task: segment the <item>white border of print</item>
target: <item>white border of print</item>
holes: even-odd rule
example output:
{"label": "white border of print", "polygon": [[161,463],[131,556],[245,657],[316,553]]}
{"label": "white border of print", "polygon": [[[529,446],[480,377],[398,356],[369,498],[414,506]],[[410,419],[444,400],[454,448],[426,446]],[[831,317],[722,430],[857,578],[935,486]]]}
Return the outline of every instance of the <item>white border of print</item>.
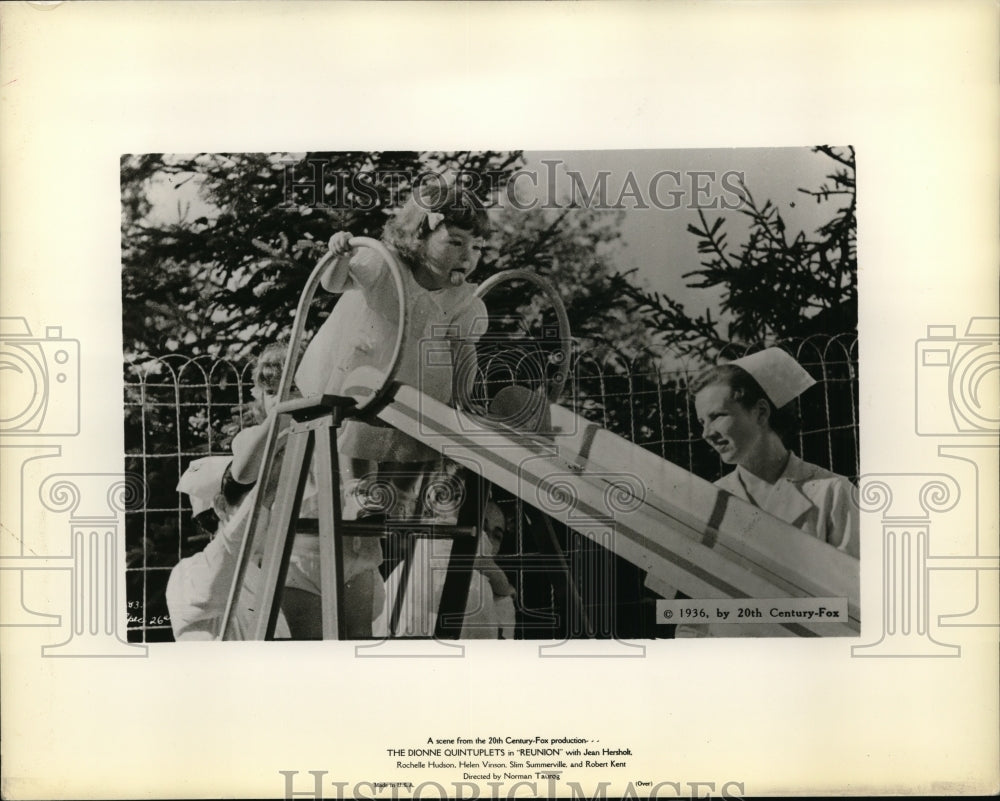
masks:
{"label": "white border of print", "polygon": [[[739,782],[744,794],[997,792],[997,628],[952,625],[995,588],[996,485],[981,483],[981,463],[960,458],[970,440],[915,435],[914,347],[930,326],[955,326],[959,336],[973,318],[997,318],[997,7],[991,2],[795,4],[9,3],[0,8],[0,316],[24,317],[35,332],[57,325],[80,344],[80,435],[41,443],[31,482],[51,473],[122,476],[118,157],[125,152],[460,148],[464,147],[679,148],[852,143],[858,162],[862,473],[958,488],[944,501],[943,490],[916,490],[916,501],[901,514],[924,526],[926,551],[887,544],[886,511],[864,517],[861,641],[701,641],[647,643],[645,659],[538,659],[537,649],[468,645],[463,660],[355,660],[349,645],[148,646],[148,659],[42,659],[42,649],[66,641],[72,570],[33,570],[21,583],[3,572],[1,608],[12,601],[61,617],[58,625],[2,627],[3,793],[7,797],[250,797],[283,793],[283,771],[323,771],[353,785],[393,776],[385,749],[426,742],[428,736],[577,736],[631,749],[634,780]],[[923,648],[945,647],[949,658],[865,659],[853,646],[886,643],[884,553],[928,580]],[[12,526],[6,502],[22,496],[21,469],[1,471],[5,556],[22,554],[26,542],[45,559],[72,555],[66,514],[33,512]],[[580,775],[591,792],[605,779],[600,771]]]}

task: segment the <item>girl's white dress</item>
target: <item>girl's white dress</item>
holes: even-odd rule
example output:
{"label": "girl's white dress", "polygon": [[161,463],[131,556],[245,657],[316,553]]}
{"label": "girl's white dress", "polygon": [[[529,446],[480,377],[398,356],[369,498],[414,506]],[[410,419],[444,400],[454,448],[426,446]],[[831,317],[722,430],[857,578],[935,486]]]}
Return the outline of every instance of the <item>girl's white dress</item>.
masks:
{"label": "girl's white dress", "polygon": [[[398,311],[396,287],[389,268],[375,250],[359,249],[349,260],[343,259],[327,289],[344,294],[307,347],[294,380],[303,395],[339,394],[345,389],[347,377],[360,366],[386,370],[396,340]],[[451,403],[454,368],[451,343],[461,341],[473,344],[487,331],[487,310],[482,300],[474,296],[475,285],[467,283],[434,291],[419,286],[409,265],[397,255],[408,298],[407,326],[396,381],[412,386],[440,402]],[[395,429],[349,419],[338,434],[338,449],[342,455],[378,462],[411,463],[435,460],[435,451]]]}
{"label": "girl's white dress", "polygon": [[[373,636],[378,637],[398,636],[413,637],[431,637],[434,633],[441,602],[451,548],[449,540],[420,538],[416,542],[406,587],[402,585],[403,565],[398,566],[388,578],[385,587],[386,604],[373,623]],[[459,639],[513,639],[515,623],[514,589],[495,566],[491,575],[476,568],[472,571],[461,631]],[[494,555],[484,537],[479,541],[479,552],[483,555]],[[398,599],[400,608],[394,631],[390,631],[390,621]]]}
{"label": "girl's white dress", "polygon": [[[341,394],[352,371],[360,367],[386,368],[397,337],[398,301],[391,271],[375,251],[361,248],[349,259],[342,260],[327,288],[344,294],[309,344],[296,372],[295,381],[303,395]],[[451,402],[454,368],[452,343],[459,341],[475,343],[487,329],[487,310],[482,301],[474,296],[475,285],[465,283],[433,291],[420,287],[404,259],[398,257],[408,301],[407,326],[396,380],[411,385],[442,403]],[[393,428],[348,419],[337,433],[346,520],[364,513],[364,487],[376,480],[389,480],[397,490],[395,508],[386,511],[401,517],[427,517],[423,502],[426,485],[436,479],[454,480],[453,471],[434,450]],[[216,636],[233,574],[236,556],[254,493],[250,494],[203,552],[180,562],[172,572],[168,589],[168,603],[177,636]],[[296,537],[286,585],[319,594],[318,538],[300,535]],[[378,539],[348,537],[345,541],[345,581],[366,570],[377,570],[383,559]],[[315,517],[315,484],[309,481],[301,515]],[[242,596],[251,606],[257,569],[252,559],[247,575],[247,589]],[[381,610],[384,596],[380,578],[372,616]],[[241,629],[247,610],[237,609],[236,628]]]}

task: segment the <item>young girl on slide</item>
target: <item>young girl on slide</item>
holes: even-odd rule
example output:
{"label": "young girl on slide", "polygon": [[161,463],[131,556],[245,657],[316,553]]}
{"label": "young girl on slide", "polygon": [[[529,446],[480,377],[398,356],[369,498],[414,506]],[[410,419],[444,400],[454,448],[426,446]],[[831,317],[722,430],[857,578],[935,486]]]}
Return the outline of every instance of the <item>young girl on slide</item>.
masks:
{"label": "young girl on slide", "polygon": [[[473,364],[476,342],[487,327],[487,312],[467,278],[478,264],[483,240],[489,231],[486,213],[476,196],[456,184],[440,181],[423,184],[386,226],[382,240],[401,266],[408,301],[407,322],[396,380],[412,385],[439,401],[447,403],[454,398],[454,364]],[[398,299],[390,268],[376,252],[366,248],[350,254],[350,233],[342,232],[331,237],[329,249],[336,258],[322,277],[323,288],[344,294],[309,345],[294,377],[303,395],[343,394],[346,379],[356,367],[387,368],[397,335]],[[395,429],[351,419],[345,422],[337,436],[345,520],[379,513],[391,518],[420,519],[442,518],[440,509],[434,509],[434,484],[453,487],[458,480],[456,467],[430,448]],[[376,571],[383,558],[378,538],[349,536],[344,542],[345,594],[348,618],[357,617],[358,627],[347,626],[349,638],[370,636],[372,611],[378,614],[383,588]],[[296,536],[285,596],[302,613],[298,628],[313,637],[320,631],[320,606],[308,579],[318,585],[318,558],[306,551],[302,534]],[[228,477],[240,485],[256,480],[266,427],[245,430],[234,443],[234,461]],[[221,587],[224,572],[239,544],[239,537],[230,537],[236,544],[214,563],[212,587]],[[245,522],[247,502],[224,530],[234,533]],[[451,357],[421,362],[421,355],[433,351],[437,346]],[[302,513],[308,517],[310,487],[306,490]],[[351,579],[364,585],[351,594]],[[351,565],[358,569],[357,579],[352,574]],[[465,370],[470,382],[474,371]],[[209,547],[221,551],[215,541]]]}
{"label": "young girl on slide", "polygon": [[[476,196],[456,183],[441,181],[419,185],[403,208],[387,223],[381,240],[400,264],[408,298],[407,323],[396,379],[445,404],[469,388],[455,386],[456,365],[474,363],[476,342],[487,328],[487,310],[467,279],[476,267],[489,226],[485,210]],[[387,368],[397,335],[398,301],[394,279],[382,258],[369,248],[349,253],[350,233],[342,232],[331,237],[329,249],[337,258],[322,279],[323,288],[344,294],[307,348],[296,374],[296,384],[304,395],[342,393],[347,376],[358,367]],[[454,469],[434,450],[395,429],[352,419],[345,422],[338,435],[345,518],[377,513],[397,518],[427,518],[439,516],[427,503],[435,494],[425,490],[435,481],[455,484]],[[391,486],[391,504],[381,504],[372,488]],[[378,540],[369,538],[351,547],[379,548]],[[475,371],[461,370],[470,382]],[[433,352],[446,358],[422,358]]]}
{"label": "young girl on slide", "polygon": [[[456,183],[441,180],[416,187],[408,203],[387,223],[381,240],[400,265],[407,298],[407,316],[396,380],[415,387],[428,396],[446,404],[468,396],[475,370],[467,368],[475,364],[475,344],[487,328],[487,310],[468,280],[478,263],[489,226],[486,211],[476,196]],[[336,259],[322,278],[323,288],[344,294],[309,345],[296,374],[296,384],[304,395],[344,393],[346,378],[359,366],[386,369],[398,334],[398,295],[389,267],[377,253],[367,248],[349,253],[350,233],[342,232],[332,236],[328,247]],[[462,497],[461,475],[457,466],[429,447],[391,427],[348,419],[337,434],[345,519],[381,514],[390,519],[416,519],[454,522],[454,509],[435,504],[435,499]],[[352,548],[380,549],[377,538],[345,542],[345,551]]]}

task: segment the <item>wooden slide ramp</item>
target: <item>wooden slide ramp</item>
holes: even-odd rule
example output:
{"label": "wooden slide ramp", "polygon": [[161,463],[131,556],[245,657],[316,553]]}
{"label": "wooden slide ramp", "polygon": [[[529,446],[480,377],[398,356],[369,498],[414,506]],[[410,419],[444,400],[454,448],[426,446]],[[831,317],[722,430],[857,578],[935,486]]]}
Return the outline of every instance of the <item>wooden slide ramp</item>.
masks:
{"label": "wooden slide ramp", "polygon": [[767,636],[779,628],[803,636],[856,636],[860,630],[858,561],[687,471],[557,405],[550,406],[552,429],[540,434],[526,434],[487,419],[467,414],[429,398],[410,386],[397,385],[377,417],[477,473],[646,571],[651,588],[674,588],[693,599],[770,599],[790,597],[847,598],[849,619],[843,623],[796,622],[760,625],[760,636]]}

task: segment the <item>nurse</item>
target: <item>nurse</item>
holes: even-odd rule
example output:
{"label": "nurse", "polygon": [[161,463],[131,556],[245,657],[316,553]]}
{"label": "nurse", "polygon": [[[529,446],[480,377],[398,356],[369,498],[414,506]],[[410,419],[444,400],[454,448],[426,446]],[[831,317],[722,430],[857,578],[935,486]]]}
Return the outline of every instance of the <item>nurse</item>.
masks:
{"label": "nurse", "polygon": [[710,368],[695,378],[689,387],[704,439],[715,449],[724,463],[736,468],[715,482],[717,486],[843,551],[857,559],[859,555],[859,524],[858,509],[852,498],[853,486],[847,478],[805,461],[789,450],[782,437],[790,434],[795,420],[792,401],[816,382],[797,361],[781,349],[770,348],[725,364]]}
{"label": "nurse", "polygon": [[[716,450],[723,462],[735,468],[715,482],[716,486],[854,557],[859,557],[859,513],[853,498],[853,484],[845,477],[804,461],[786,447],[797,422],[792,401],[817,382],[795,360],[781,349],[772,348],[705,370],[689,384],[703,438]],[[791,633],[785,628],[755,624],[714,622],[709,624],[680,624],[675,631],[675,638],[785,636]],[[663,598],[674,598],[678,590],[648,575],[645,584]]]}

